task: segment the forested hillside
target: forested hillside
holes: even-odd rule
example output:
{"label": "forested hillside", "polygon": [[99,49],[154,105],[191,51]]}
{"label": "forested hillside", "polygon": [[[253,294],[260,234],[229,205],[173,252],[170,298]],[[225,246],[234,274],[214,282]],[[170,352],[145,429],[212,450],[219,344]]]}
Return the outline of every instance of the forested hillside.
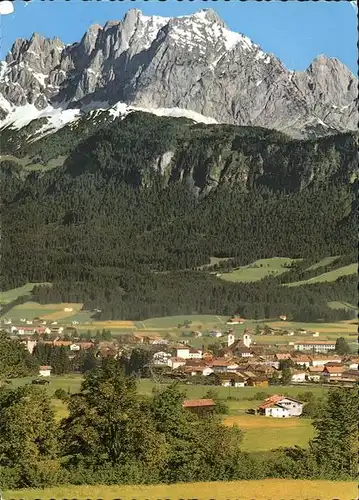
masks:
{"label": "forested hillside", "polygon": [[[268,278],[256,284],[236,284],[224,282],[197,267],[209,262],[211,256],[233,258],[237,265],[245,265],[257,259],[277,256],[302,258],[352,254],[356,244],[355,195],[357,184],[357,135],[349,134],[310,141],[291,140],[282,134],[262,129],[229,126],[195,125],[187,120],[157,117],[135,112],[122,121],[117,120],[78,142],[63,166],[50,170],[29,172],[11,161],[1,162],[2,208],[2,288],[9,289],[30,282],[52,282],[55,286],[36,290],[36,298],[41,301],[85,302],[85,307],[100,307],[104,318],[138,318],[176,314],[203,313],[230,314],[239,311],[253,318],[280,314],[284,305],[297,319],[315,319],[321,317],[345,316],[345,311],[330,311],[326,304],[328,300],[355,301],[355,277],[342,278],[332,285],[313,285],[292,289],[280,287],[280,278]],[[54,133],[51,158],[69,152],[72,146],[59,141]],[[47,158],[39,141],[37,153],[46,166]]]}

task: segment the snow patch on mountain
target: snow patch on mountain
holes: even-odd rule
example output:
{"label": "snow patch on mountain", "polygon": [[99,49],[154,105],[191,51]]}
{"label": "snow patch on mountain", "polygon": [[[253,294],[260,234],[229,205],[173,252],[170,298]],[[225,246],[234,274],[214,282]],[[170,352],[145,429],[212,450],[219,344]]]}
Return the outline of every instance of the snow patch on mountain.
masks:
{"label": "snow patch on mountain", "polygon": [[187,118],[199,123],[211,124],[215,124],[219,123],[214,119],[203,115],[194,111],[189,110],[180,108],[129,108],[133,111],[139,111],[148,112],[154,114],[158,116],[165,116],[178,118],[182,117]]}
{"label": "snow patch on mountain", "polygon": [[178,118],[182,117],[190,119],[198,123],[213,124],[218,122],[212,118],[205,116],[190,110],[178,108],[146,108],[129,106],[123,102],[119,102],[109,108],[107,102],[98,102],[89,104],[81,109],[77,108],[73,109],[56,108],[49,106],[43,110],[39,110],[32,104],[28,104],[15,108],[11,108],[10,104],[0,96],[0,106],[7,109],[11,113],[0,124],[0,130],[8,127],[12,129],[18,130],[28,125],[33,121],[43,118],[48,120],[36,133],[37,138],[56,131],[67,125],[72,123],[75,125],[78,119],[85,116],[90,119],[95,119],[99,113],[106,112],[115,120],[117,118],[123,119],[130,113],[138,111],[147,112],[159,116],[165,116]]}
{"label": "snow patch on mountain", "polygon": [[46,117],[48,121],[39,131],[41,133],[50,130],[54,131],[73,121],[75,119],[80,116],[82,110],[76,109],[70,109],[54,108],[50,106],[42,110],[38,110],[33,104],[26,104],[26,105],[15,108],[9,116],[4,121],[0,123],[0,128],[10,127],[17,130],[28,125],[31,121]]}

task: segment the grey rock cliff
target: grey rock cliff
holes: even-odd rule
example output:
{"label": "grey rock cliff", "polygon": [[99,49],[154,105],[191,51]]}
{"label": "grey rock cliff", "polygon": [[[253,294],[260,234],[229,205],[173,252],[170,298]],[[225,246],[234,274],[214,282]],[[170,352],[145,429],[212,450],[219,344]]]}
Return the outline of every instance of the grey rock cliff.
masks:
{"label": "grey rock cliff", "polygon": [[145,108],[182,108],[194,111],[223,123],[260,126],[281,130],[295,137],[307,137],[313,135],[324,135],[339,131],[356,130],[358,121],[357,102],[357,79],[340,61],[319,55],[305,72],[289,72],[274,55],[265,53],[245,36],[229,31],[223,22],[213,10],[202,10],[193,15],[176,18],[146,17],[138,9],[130,9],[122,21],[110,21],[104,26],[92,25],[78,43],[66,47],[59,39],[47,39],[35,33],[30,40],[17,39],[0,70],[0,119],[4,118],[14,107],[32,104],[39,110],[49,106],[58,107],[109,106],[121,101],[130,105]]}

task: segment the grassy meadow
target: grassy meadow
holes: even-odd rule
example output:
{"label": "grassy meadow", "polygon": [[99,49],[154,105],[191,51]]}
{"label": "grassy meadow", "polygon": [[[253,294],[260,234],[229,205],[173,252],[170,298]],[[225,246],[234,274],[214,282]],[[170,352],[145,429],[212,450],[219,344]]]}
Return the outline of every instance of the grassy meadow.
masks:
{"label": "grassy meadow", "polygon": [[354,263],[325,273],[323,273],[309,279],[297,282],[288,283],[283,285],[284,286],[293,287],[307,284],[311,284],[325,282],[332,282],[343,276],[346,276],[356,274],[358,271],[358,263]]}
{"label": "grassy meadow", "polygon": [[[231,398],[245,401],[247,405],[249,399],[259,392],[268,394],[268,395],[280,393],[286,394],[289,396],[297,396],[304,392],[312,391],[316,397],[323,397],[327,392],[327,388],[319,385],[307,386],[303,387],[299,386],[283,386],[277,387],[273,386],[267,387],[228,387],[200,385],[181,384],[181,388],[185,391],[188,397],[193,399],[203,397],[209,389],[215,389],[218,395],[222,399]],[[71,394],[79,391],[83,379],[81,375],[69,375],[67,376],[51,376],[49,384],[44,386],[51,396],[57,388],[62,388]],[[138,393],[144,395],[151,395],[154,387],[161,388],[165,388],[168,384],[156,383],[149,379],[140,379],[137,384]],[[18,387],[32,382],[33,377],[25,377],[13,379],[10,387]],[[251,408],[254,403],[250,402],[250,406],[245,406],[244,409]]]}
{"label": "grassy meadow", "polygon": [[48,283],[28,283],[20,287],[16,288],[3,292],[0,293],[0,304],[4,305],[9,303],[15,300],[19,297],[29,294],[36,285],[44,284],[51,285]]}
{"label": "grassy meadow", "polygon": [[[267,451],[281,447],[287,447],[296,446],[306,447],[310,439],[314,438],[314,430],[310,419],[295,418],[285,419],[274,418],[254,415],[240,415],[236,416],[225,416],[224,423],[229,426],[237,425],[244,433],[243,443],[241,447],[243,451],[250,452],[256,452]],[[258,404],[260,402],[253,402]]]}
{"label": "grassy meadow", "polygon": [[71,485],[41,489],[29,489],[4,492],[4,500],[18,500],[23,499],[30,500],[51,498],[55,499],[74,498],[81,500],[92,498],[100,498],[104,500],[111,500],[118,498],[125,500],[138,500],[168,498],[174,499],[193,498],[200,500],[207,500],[211,499],[224,500],[231,498],[238,500],[246,500],[250,499],[261,500],[331,500],[335,498],[342,500],[355,500],[357,496],[357,484],[353,482],[296,480],[268,479],[259,481],[210,482],[206,483],[184,483],[168,485],[143,485],[139,486],[131,485],[122,486],[118,485],[75,486]]}
{"label": "grassy meadow", "polygon": [[258,281],[268,276],[273,276],[281,274],[289,270],[288,265],[289,267],[292,263],[302,259],[294,259],[283,257],[274,257],[276,258],[260,259],[246,266],[241,267],[228,273],[219,273],[219,277],[224,280],[234,282],[251,282]]}

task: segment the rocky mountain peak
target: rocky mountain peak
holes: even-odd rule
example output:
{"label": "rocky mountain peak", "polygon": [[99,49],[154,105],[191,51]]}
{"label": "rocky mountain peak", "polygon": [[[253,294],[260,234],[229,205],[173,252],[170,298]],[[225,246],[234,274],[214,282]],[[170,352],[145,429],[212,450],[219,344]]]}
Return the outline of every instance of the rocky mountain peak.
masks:
{"label": "rocky mountain peak", "polygon": [[109,21],[103,27],[97,24],[91,26],[78,43],[66,46],[57,38],[49,40],[36,32],[29,40],[17,39],[0,70],[0,118],[5,118],[5,123],[11,123],[11,114],[15,108],[28,104],[34,105],[37,110],[54,107],[96,107],[96,103],[112,105],[118,102],[151,110],[158,108],[183,109],[200,114],[218,122],[242,125],[254,125],[278,129],[297,137],[357,129],[358,116],[355,105],[357,81],[348,68],[336,59],[321,55],[314,60],[307,70],[302,72],[289,72],[274,55],[268,54],[243,34],[231,32],[214,9],[203,9],[191,15],[169,18],[158,16],[147,16],[137,9],[129,9],[122,21]]}

